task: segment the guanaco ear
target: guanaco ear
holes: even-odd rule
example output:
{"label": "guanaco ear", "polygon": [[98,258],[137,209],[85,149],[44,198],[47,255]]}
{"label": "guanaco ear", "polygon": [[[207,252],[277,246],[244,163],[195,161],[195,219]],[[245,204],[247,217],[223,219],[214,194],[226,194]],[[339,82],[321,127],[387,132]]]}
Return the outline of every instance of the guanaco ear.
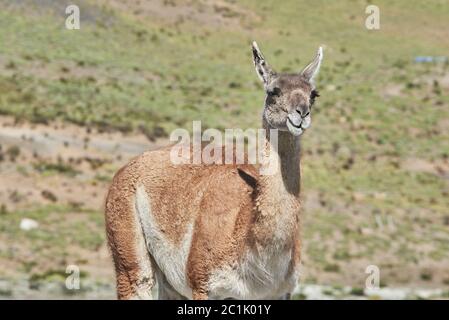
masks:
{"label": "guanaco ear", "polygon": [[252,43],[253,61],[255,66],[256,72],[259,77],[264,84],[265,85],[269,84],[271,82],[272,78],[275,74],[275,72],[270,68],[258,47],[257,43],[254,40]]}
{"label": "guanaco ear", "polygon": [[315,57],[313,61],[308,64],[301,72],[301,74],[305,79],[311,83],[313,83],[315,77],[318,73],[320,68],[321,62],[323,58],[323,50],[320,46]]}

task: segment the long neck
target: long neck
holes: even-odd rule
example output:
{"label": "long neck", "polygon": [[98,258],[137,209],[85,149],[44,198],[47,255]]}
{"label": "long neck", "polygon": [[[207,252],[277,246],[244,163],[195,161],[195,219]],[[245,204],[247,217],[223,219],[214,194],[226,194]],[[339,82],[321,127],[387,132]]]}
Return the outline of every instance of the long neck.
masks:
{"label": "long neck", "polygon": [[[262,121],[266,133],[264,146],[266,157],[270,157],[263,165],[262,171],[267,173],[262,175],[262,181],[264,186],[269,187],[263,191],[270,192],[281,193],[281,195],[298,197],[300,190],[300,143],[299,138],[286,131],[278,131],[272,132],[266,121]],[[272,187],[275,182],[275,188]],[[277,137],[272,135],[277,135]]]}
{"label": "long neck", "polygon": [[260,241],[287,241],[297,229],[299,214],[300,174],[300,145],[299,138],[294,136],[288,132],[277,130],[277,139],[270,131],[269,125],[264,120],[263,125],[266,132],[265,143],[266,154],[271,158],[262,165],[261,174],[259,181],[259,191],[257,200],[258,214],[254,228],[256,237],[259,235]]}

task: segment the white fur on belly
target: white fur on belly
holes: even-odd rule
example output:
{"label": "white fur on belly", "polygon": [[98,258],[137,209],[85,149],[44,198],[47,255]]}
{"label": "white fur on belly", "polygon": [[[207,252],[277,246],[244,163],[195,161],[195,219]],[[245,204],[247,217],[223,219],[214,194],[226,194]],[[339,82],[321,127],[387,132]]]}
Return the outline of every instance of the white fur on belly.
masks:
{"label": "white fur on belly", "polygon": [[219,299],[225,298],[246,299],[277,299],[284,295],[293,291],[298,279],[299,273],[295,272],[289,275],[289,268],[291,261],[291,250],[284,250],[280,252],[264,252],[260,254],[249,250],[242,261],[235,266],[226,266],[213,272],[209,281],[210,297]]}
{"label": "white fur on belly", "polygon": [[168,241],[155,220],[151,210],[151,201],[143,186],[138,186],[136,193],[136,209],[139,216],[148,249],[162,272],[168,281],[174,289],[187,298],[192,298],[192,289],[188,287],[186,277],[186,266],[189,253],[193,230],[193,224],[189,225],[179,247],[176,247],[172,242]]}

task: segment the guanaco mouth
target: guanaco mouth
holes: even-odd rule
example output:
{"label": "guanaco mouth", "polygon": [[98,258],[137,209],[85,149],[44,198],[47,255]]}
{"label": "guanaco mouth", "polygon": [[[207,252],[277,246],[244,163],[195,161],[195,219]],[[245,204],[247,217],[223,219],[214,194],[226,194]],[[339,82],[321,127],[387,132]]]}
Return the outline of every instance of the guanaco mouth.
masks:
{"label": "guanaco mouth", "polygon": [[301,123],[299,125],[295,125],[289,117],[287,117],[287,118],[290,123],[290,124],[296,128],[301,129],[305,129],[301,126],[302,124],[302,120]]}

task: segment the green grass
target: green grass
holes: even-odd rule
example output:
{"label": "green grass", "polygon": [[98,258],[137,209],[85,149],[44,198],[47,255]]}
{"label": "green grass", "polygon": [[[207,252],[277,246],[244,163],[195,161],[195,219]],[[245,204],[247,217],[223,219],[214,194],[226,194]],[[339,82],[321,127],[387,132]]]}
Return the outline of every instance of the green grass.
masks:
{"label": "green grass", "polygon": [[[449,51],[447,21],[449,10],[446,1],[375,1],[381,11],[381,30],[369,31],[364,27],[365,7],[370,1],[294,1],[224,1],[250,14],[226,26],[216,26],[187,19],[178,25],[159,18],[137,18],[130,10],[116,10],[113,6],[99,7],[92,1],[81,1],[81,18],[86,11],[90,18],[82,22],[81,30],[69,31],[64,28],[62,18],[54,13],[14,6],[0,12],[0,113],[40,123],[48,123],[56,119],[106,130],[143,131],[150,139],[166,135],[179,126],[191,130],[192,120],[201,120],[204,128],[258,127],[264,94],[252,66],[250,40],[257,40],[268,61],[279,71],[297,72],[313,57],[318,45],[325,45],[324,61],[317,83],[321,95],[313,111],[313,126],[303,138],[303,187],[306,193],[312,191],[322,195],[322,207],[306,214],[305,241],[310,263],[332,272],[345,272],[344,261],[368,257],[376,261],[376,254],[387,251],[396,256],[399,263],[411,263],[419,258],[413,246],[429,244],[434,248],[424,256],[436,261],[448,261],[448,231],[442,222],[449,206],[448,179],[438,174],[404,169],[401,164],[407,159],[419,159],[432,163],[444,163],[449,158],[449,130],[443,121],[449,119],[449,96],[440,83],[428,82],[428,78],[440,78],[449,72],[448,64],[417,64],[412,61],[418,55],[446,55]],[[96,213],[83,212],[93,224],[88,230],[83,219],[54,232],[44,229],[22,234],[17,229],[19,218],[25,215],[63,226],[57,218],[69,212],[70,208],[45,207],[22,213],[2,213],[13,220],[0,219],[0,229],[14,237],[16,233],[37,248],[51,242],[62,248],[72,241],[86,248],[95,247],[104,239],[92,230],[103,226]],[[43,173],[76,175],[74,171],[64,164],[38,163],[35,168]],[[397,230],[391,233],[376,230],[376,214],[395,217]],[[400,95],[389,96],[385,93],[393,86],[401,87]],[[342,233],[342,239],[333,240],[335,229]],[[239,16],[236,12],[223,8],[228,16]],[[102,181],[111,179],[99,173],[95,179]],[[373,234],[363,234],[363,228],[375,230]],[[354,201],[354,194],[363,194],[363,199]]]}
{"label": "green grass", "polygon": [[[0,258],[11,259],[20,261],[24,272],[28,273],[32,270],[40,270],[40,272],[47,272],[48,268],[62,268],[65,270],[67,258],[72,262],[74,257],[70,248],[77,247],[89,250],[97,250],[106,239],[103,230],[103,215],[99,212],[55,205],[44,206],[32,209],[14,212],[8,212],[2,215],[0,223],[0,230],[4,238],[17,243],[20,243],[22,250],[26,250],[26,254],[20,252],[10,251],[5,251],[0,254]],[[39,223],[39,228],[28,231],[24,231],[20,229],[20,221],[24,218],[33,219]]]}
{"label": "green grass", "polygon": [[[319,82],[320,88],[332,83],[341,89],[321,96],[320,107],[328,106],[324,112],[332,118],[334,111],[350,113],[353,118],[372,117],[382,115],[387,103],[379,98],[380,86],[388,81],[383,74],[402,58],[407,66],[416,54],[440,54],[446,49],[436,36],[429,39],[424,28],[398,45],[397,38],[412,22],[405,19],[392,20],[399,10],[404,17],[417,13],[411,2],[381,3],[383,22],[381,31],[369,32],[363,26],[365,1],[357,1],[335,4],[324,3],[326,10],[297,1],[285,2],[281,7],[268,0],[262,7],[251,1],[245,1],[240,6],[256,13],[261,21],[251,23],[251,30],[196,28],[191,21],[180,27],[168,26],[151,20],[137,21],[127,12],[110,12],[112,24],[108,26],[85,23],[79,31],[68,31],[63,28],[59,19],[42,15],[18,14],[2,11],[0,40],[3,44],[0,52],[11,65],[13,76],[1,76],[0,81],[1,102],[0,111],[37,121],[59,118],[81,124],[90,124],[131,131],[141,125],[152,128],[158,125],[168,131],[176,126],[189,124],[192,119],[201,119],[209,126],[222,128],[232,126],[254,126],[259,124],[259,118],[254,116],[263,102],[263,95],[252,68],[249,46],[250,39],[257,39],[270,62],[279,69],[300,70],[313,55],[319,44],[325,44],[328,49]],[[434,3],[422,13],[423,18],[431,16],[433,29],[443,25],[445,8]],[[47,73],[59,75],[50,79],[44,73],[38,76],[32,71],[26,72],[27,66],[42,63]],[[72,69],[93,71],[88,76],[70,77]],[[338,100],[349,102],[342,111],[335,107]],[[54,65],[63,65],[70,74],[66,75]],[[298,23],[298,12],[306,13]],[[338,37],[328,29],[338,30]],[[131,77],[139,77],[139,81],[130,81]],[[327,19],[331,14],[335,19]]]}
{"label": "green grass", "polygon": [[43,175],[56,174],[62,174],[70,176],[74,176],[79,173],[78,171],[73,168],[70,164],[65,163],[60,160],[60,161],[54,163],[46,161],[39,161],[33,164],[34,169],[39,172]]}

